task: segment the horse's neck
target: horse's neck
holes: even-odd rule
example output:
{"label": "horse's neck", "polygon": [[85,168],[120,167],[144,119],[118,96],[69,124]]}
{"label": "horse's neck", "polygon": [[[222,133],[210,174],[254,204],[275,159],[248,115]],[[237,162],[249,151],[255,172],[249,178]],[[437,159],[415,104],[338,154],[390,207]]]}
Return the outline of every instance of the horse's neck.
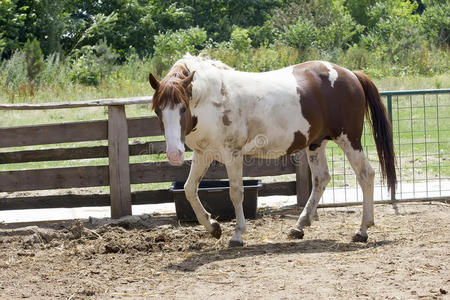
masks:
{"label": "horse's neck", "polygon": [[196,106],[204,104],[208,102],[214,101],[221,97],[222,76],[222,70],[217,69],[213,68],[209,68],[205,70],[198,70],[196,74],[196,78],[193,84],[192,97],[193,102]]}

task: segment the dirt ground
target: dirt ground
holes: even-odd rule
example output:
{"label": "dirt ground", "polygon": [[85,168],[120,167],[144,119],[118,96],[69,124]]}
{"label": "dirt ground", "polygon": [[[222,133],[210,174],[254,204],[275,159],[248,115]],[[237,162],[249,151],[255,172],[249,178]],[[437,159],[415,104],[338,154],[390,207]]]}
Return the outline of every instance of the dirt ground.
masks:
{"label": "dirt ground", "polygon": [[367,244],[351,242],[351,235],[358,227],[361,217],[361,208],[319,209],[319,220],[306,230],[304,240],[287,240],[288,228],[294,224],[299,212],[297,208],[269,209],[260,210],[258,219],[248,221],[248,230],[244,237],[245,247],[229,249],[227,243],[233,230],[233,222],[221,222],[223,233],[221,240],[212,239],[199,225],[178,224],[174,216],[161,215],[141,216],[106,225],[97,220],[83,223],[76,221],[48,226],[8,229],[3,225],[0,231],[0,299],[30,298],[38,299],[203,299],[211,297],[217,299],[450,299],[450,205],[442,203],[426,204],[401,204],[397,215],[390,205],[376,205],[376,226],[369,229],[369,240]]}

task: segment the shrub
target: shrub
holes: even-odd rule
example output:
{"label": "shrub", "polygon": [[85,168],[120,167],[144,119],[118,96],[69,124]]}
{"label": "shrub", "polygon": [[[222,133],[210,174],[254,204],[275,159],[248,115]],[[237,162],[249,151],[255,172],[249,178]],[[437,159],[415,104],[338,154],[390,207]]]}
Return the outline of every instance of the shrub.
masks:
{"label": "shrub", "polygon": [[34,84],[40,73],[44,67],[43,53],[40,47],[40,43],[35,38],[31,43],[28,39],[24,46],[24,51],[27,68],[27,75],[30,83]]}
{"label": "shrub", "polygon": [[248,35],[252,42],[252,46],[256,48],[262,45],[267,46],[273,44],[277,39],[279,35],[280,35],[278,30],[275,27],[272,21],[271,20],[267,20],[262,26],[254,26],[249,28],[248,31]]}
{"label": "shrub", "polygon": [[78,82],[82,84],[96,86],[100,84],[106,75],[111,73],[118,58],[118,54],[111,47],[107,45],[105,41],[103,41],[98,44],[93,46],[83,46],[80,50],[76,50],[73,61],[72,70],[70,77],[72,81]]}
{"label": "shrub", "polygon": [[381,1],[372,6],[367,9],[367,14],[369,18],[368,24],[371,24],[366,34],[361,37],[361,45],[370,50],[379,47],[384,47],[388,48],[393,45],[389,44],[395,40],[399,41],[410,37],[410,35],[404,36],[407,30],[417,30],[418,26],[420,26],[420,16],[413,14],[418,4],[413,4],[408,1],[398,0],[391,0],[389,1]]}
{"label": "shrub", "polygon": [[364,26],[357,24],[345,8],[342,0],[320,0],[322,1],[313,2],[309,4],[305,2],[303,5],[298,7],[299,16],[296,23],[285,27],[284,38],[287,43],[293,47],[297,47],[300,51],[304,51],[311,47],[314,47],[321,51],[332,51],[337,48],[345,49],[349,43],[355,39],[364,30]]}
{"label": "shrub", "polygon": [[363,70],[369,65],[371,53],[365,49],[356,45],[354,45],[348,49],[344,54],[341,62],[340,63],[344,65],[346,67],[350,69],[357,70]]}
{"label": "shrub", "polygon": [[250,48],[246,51],[237,51],[231,48],[230,43],[223,42],[213,46],[211,45],[203,50],[203,54],[205,54],[213,59],[217,59],[238,70],[250,72],[261,72],[273,70],[295,64],[299,62],[299,55],[298,50],[289,46],[279,43],[268,46],[262,46],[258,48]]}
{"label": "shrub", "polygon": [[5,88],[10,90],[14,90],[18,89],[22,85],[28,83],[27,65],[25,55],[22,51],[15,51],[9,60],[3,61],[1,69],[2,79],[2,84]]}
{"label": "shrub", "polygon": [[308,48],[311,47],[316,38],[316,29],[312,21],[308,19],[302,18],[304,17],[300,17],[295,24],[287,28],[284,34],[284,38],[287,43],[291,46],[303,51]]}
{"label": "shrub", "polygon": [[251,40],[248,36],[248,31],[247,29],[243,29],[237,26],[235,26],[232,31],[230,39],[231,47],[235,50],[239,51],[240,52],[245,51],[249,49],[252,41]]}
{"label": "shrub", "polygon": [[56,53],[50,54],[44,61],[44,67],[39,77],[40,79],[40,84],[50,86],[54,85],[58,85],[61,87],[65,86],[69,81],[70,76],[71,72],[71,67],[69,63],[62,61],[60,53]]}
{"label": "shrub", "polygon": [[423,29],[428,39],[432,41],[436,45],[440,47],[445,46],[450,46],[450,39],[449,41],[450,34],[450,2],[446,1],[445,3],[437,4],[433,6],[427,8],[424,12],[422,16],[422,23]]}
{"label": "shrub", "polygon": [[207,37],[206,32],[204,29],[197,27],[193,27],[188,29],[182,29],[175,31],[170,30],[165,33],[161,33],[155,37],[154,56],[153,60],[159,75],[161,75],[163,71],[168,69],[173,62],[181,57],[188,52],[193,53],[193,54],[204,45]]}

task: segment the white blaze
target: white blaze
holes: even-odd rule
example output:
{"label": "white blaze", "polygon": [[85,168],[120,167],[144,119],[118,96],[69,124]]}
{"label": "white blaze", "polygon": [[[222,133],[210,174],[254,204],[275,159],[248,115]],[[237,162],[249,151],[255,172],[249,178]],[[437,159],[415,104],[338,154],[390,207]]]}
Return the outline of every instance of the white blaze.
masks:
{"label": "white blaze", "polygon": [[337,72],[329,62],[323,61],[322,63],[326,66],[329,71],[329,80],[331,84],[331,88],[332,86],[334,89],[334,84],[338,77],[338,73]]}
{"label": "white blaze", "polygon": [[172,109],[168,107],[162,110],[162,117],[164,125],[164,133],[166,141],[166,153],[168,157],[170,162],[175,165],[182,165],[184,158],[184,144],[181,140],[180,109],[180,104]]}

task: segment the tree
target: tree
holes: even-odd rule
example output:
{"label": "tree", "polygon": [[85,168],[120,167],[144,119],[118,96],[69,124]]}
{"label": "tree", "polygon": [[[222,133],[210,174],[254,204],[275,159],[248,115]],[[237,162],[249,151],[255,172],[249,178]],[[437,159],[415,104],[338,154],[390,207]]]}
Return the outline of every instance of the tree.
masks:
{"label": "tree", "polygon": [[40,73],[44,67],[44,63],[42,49],[41,51],[39,40],[38,42],[36,38],[32,41],[27,41],[24,46],[24,51],[27,69],[28,80],[33,84],[35,84],[37,78]]}
{"label": "tree", "polygon": [[24,25],[24,21],[26,17],[26,13],[25,9],[19,9],[17,5],[17,1],[9,0],[0,1],[0,53],[2,58],[10,57],[15,50],[22,46],[20,42],[20,34],[23,29]]}

